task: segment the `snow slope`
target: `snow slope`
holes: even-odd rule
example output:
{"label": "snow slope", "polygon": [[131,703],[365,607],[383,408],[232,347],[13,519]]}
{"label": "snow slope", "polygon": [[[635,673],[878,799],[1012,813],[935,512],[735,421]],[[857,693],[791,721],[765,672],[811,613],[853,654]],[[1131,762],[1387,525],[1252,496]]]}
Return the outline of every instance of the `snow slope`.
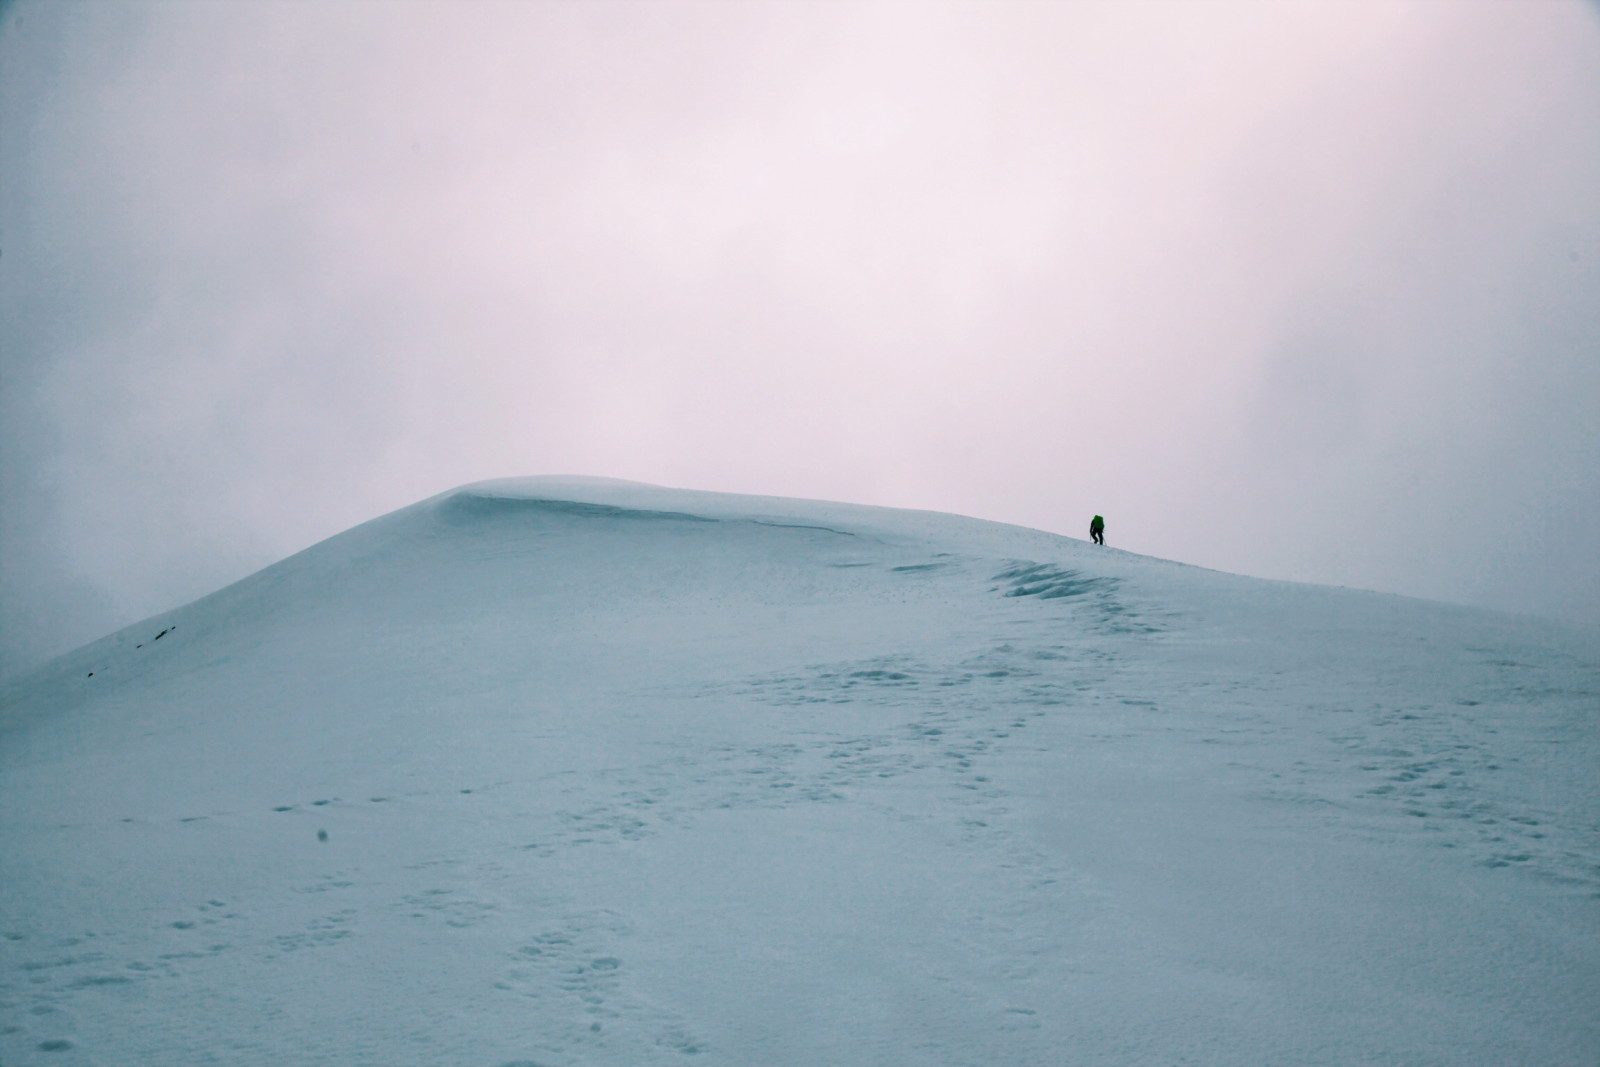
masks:
{"label": "snow slope", "polygon": [[959,516],[692,492],[597,480],[528,479],[473,485],[361,525],[209,597],[75,651],[4,693],[0,738],[0,1064],[486,1065],[1582,1064],[1600,1063],[1600,638],[1560,625],[1380,595],[1239,578]]}

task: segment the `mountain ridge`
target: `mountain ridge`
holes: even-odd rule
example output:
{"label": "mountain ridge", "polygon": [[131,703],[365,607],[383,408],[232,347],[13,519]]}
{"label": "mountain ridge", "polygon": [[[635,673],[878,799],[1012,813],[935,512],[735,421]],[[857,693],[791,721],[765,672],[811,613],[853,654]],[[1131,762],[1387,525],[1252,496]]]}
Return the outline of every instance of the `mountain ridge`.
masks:
{"label": "mountain ridge", "polygon": [[1600,1049],[1600,833],[1599,643],[1568,627],[1379,594],[1242,578],[962,516],[559,479],[476,482],[354,527],[220,591],[66,655],[8,699],[0,741],[0,849],[15,873],[0,884],[0,1011],[23,1020],[0,1036],[0,1062],[207,1063],[703,1063],[1586,1062]]}

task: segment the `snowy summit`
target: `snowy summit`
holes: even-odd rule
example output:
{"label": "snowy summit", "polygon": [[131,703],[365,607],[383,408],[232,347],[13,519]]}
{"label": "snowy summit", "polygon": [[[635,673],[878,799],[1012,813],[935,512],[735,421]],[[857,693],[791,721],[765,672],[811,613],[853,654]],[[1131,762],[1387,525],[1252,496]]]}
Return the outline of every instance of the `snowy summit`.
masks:
{"label": "snowy summit", "polygon": [[0,1064],[728,1065],[1583,1064],[1600,1063],[1600,638],[1569,626],[1389,596],[1243,578],[1125,553],[1076,539],[950,515],[676,490],[592,479],[528,479],[472,485],[371,521],[194,603],[74,651],[7,689],[0,712]]}

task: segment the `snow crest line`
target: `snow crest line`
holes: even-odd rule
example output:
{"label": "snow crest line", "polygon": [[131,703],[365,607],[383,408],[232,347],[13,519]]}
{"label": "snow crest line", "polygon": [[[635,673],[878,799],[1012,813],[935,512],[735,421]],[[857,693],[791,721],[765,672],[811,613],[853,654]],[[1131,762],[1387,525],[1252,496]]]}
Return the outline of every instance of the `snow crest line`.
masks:
{"label": "snow crest line", "polygon": [[1183,568],[1045,533],[951,516],[602,483],[528,481],[457,491],[359,526],[209,597],[81,649],[7,691],[0,742],[0,1063],[209,1064],[353,1063],[635,1067],[642,1064],[1033,1065],[1434,1063],[1454,1067],[1600,1062],[1600,715],[1600,652],[1591,636],[1489,613]]}

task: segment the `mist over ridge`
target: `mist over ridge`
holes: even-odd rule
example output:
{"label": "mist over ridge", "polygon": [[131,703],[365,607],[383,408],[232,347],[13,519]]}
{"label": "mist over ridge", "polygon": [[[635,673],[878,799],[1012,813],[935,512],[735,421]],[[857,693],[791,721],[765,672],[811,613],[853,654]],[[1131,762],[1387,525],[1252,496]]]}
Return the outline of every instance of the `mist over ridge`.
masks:
{"label": "mist over ridge", "polygon": [[1441,4],[470,4],[6,4],[0,14],[0,344],[0,672],[8,673],[214,589],[378,513],[494,473],[574,469],[654,483],[967,513],[1083,537],[1090,515],[1105,514],[1112,545],[1244,574],[1346,585],[1600,623],[1600,360],[1600,17],[1579,0],[1525,5]]}

